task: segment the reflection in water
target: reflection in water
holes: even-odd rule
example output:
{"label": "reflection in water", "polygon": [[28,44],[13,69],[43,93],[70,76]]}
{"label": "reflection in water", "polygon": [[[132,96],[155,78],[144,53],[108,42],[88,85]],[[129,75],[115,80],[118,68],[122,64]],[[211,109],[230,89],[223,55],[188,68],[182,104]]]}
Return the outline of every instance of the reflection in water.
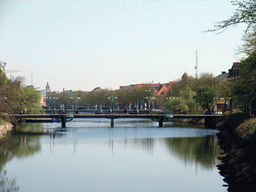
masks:
{"label": "reflection in water", "polygon": [[195,164],[199,163],[203,168],[208,169],[214,169],[218,160],[216,159],[219,152],[219,147],[216,142],[215,136],[213,134],[212,136],[198,137],[191,137],[173,138],[160,138],[156,139],[150,138],[135,138],[113,139],[109,139],[109,146],[112,151],[112,156],[115,146],[123,148],[130,148],[138,150],[145,151],[153,155],[154,148],[157,141],[159,142],[162,147],[166,146],[168,151],[173,155],[177,157],[178,159],[183,161],[186,165],[189,163],[195,163]]}
{"label": "reflection in water", "polygon": [[45,132],[44,127],[42,123],[22,123],[18,124],[18,125],[16,129],[17,132],[24,132],[39,133],[43,133]]}
{"label": "reflection in water", "polygon": [[16,181],[17,177],[11,178],[11,179],[7,177],[7,172],[6,170],[4,171],[0,171],[0,191],[3,192],[12,192],[19,191],[19,186],[16,185]]}
{"label": "reflection in water", "polygon": [[153,154],[154,143],[156,140],[157,139],[149,138],[131,138],[115,139],[111,138],[113,139],[109,139],[109,147],[110,147],[112,151],[112,154],[113,156],[114,146],[118,146],[120,148],[128,148],[132,149],[145,151],[151,153],[149,154]]}
{"label": "reflection in water", "polygon": [[[136,122],[135,128],[132,123],[125,121],[117,121],[115,128],[109,128],[109,121],[102,121],[99,128],[92,127],[89,121],[85,122],[71,122],[68,128],[61,128],[56,126],[56,124],[27,124],[19,126],[27,133],[34,131],[37,133],[46,133],[49,131],[55,134],[21,134],[11,136],[0,144],[0,170],[6,169],[10,175],[17,175],[17,183],[21,191],[115,191],[119,192],[146,191],[222,191],[222,178],[214,168],[216,159],[219,149],[216,143],[214,133],[217,131],[204,129],[190,128],[164,128],[152,127],[152,123],[149,124],[150,129],[145,127],[145,123]],[[203,173],[194,171],[198,163],[198,169],[208,171]],[[89,128],[84,126],[89,125]]]}
{"label": "reflection in water", "polygon": [[217,161],[216,157],[219,153],[219,147],[216,142],[216,135],[212,135],[212,136],[199,137],[183,138],[169,138],[165,139],[166,144],[168,148],[171,153],[176,155],[179,159],[181,159],[186,163],[184,164],[195,162],[196,164],[199,163],[203,167],[207,169],[211,169],[215,168]]}
{"label": "reflection in water", "polygon": [[17,135],[14,135],[4,140],[0,143],[0,171],[2,170],[3,166],[4,165],[14,157],[23,157],[33,155],[41,150],[40,136],[24,136],[26,135],[21,136]]}

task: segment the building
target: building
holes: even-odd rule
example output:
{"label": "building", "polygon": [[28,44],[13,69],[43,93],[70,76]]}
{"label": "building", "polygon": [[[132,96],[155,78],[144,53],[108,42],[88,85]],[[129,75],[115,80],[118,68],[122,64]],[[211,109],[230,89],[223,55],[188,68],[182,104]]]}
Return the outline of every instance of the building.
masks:
{"label": "building", "polygon": [[49,93],[51,93],[51,88],[50,90],[49,82],[47,82],[46,89],[46,94]]}
{"label": "building", "polygon": [[240,62],[239,64],[239,62],[234,62],[232,67],[233,68],[229,69],[228,76],[228,78],[231,78],[239,75],[238,71],[239,67]]}
{"label": "building", "polygon": [[40,103],[42,106],[46,106],[46,90],[40,90],[39,92],[41,95]]}
{"label": "building", "polygon": [[221,74],[215,78],[218,79],[216,80],[222,81],[226,80],[228,78],[229,74],[224,71],[223,70],[222,74]]}
{"label": "building", "polygon": [[163,84],[159,83],[145,84],[144,83],[140,84],[133,84],[125,86],[120,86],[120,89],[128,88],[139,87],[151,87],[154,91],[157,96],[165,95],[169,92],[171,91],[172,87],[173,84],[178,82],[174,81],[169,81],[169,83],[165,83]]}

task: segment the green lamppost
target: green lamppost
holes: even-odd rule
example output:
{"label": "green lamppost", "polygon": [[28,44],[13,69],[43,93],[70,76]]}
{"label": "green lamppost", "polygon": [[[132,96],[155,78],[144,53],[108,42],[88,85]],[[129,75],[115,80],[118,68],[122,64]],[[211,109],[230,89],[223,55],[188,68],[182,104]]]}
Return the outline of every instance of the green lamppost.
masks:
{"label": "green lamppost", "polygon": [[74,109],[73,114],[78,113],[76,112],[76,108],[77,100],[81,99],[79,98],[81,97],[73,96],[75,97],[70,97],[70,98],[73,102],[73,111]]}
{"label": "green lamppost", "polygon": [[[58,99],[58,97],[46,97],[47,99],[49,99],[50,102],[50,104],[49,103],[50,115],[52,113],[53,110],[53,113],[56,113],[54,112],[54,103],[56,99]],[[53,108],[52,107],[53,107]],[[52,108],[52,109],[51,108]]]}
{"label": "green lamppost", "polygon": [[118,98],[114,96],[111,96],[107,98],[110,99],[111,99],[112,111],[112,115],[113,113],[113,107],[114,99],[116,99]]}
{"label": "green lamppost", "polygon": [[148,100],[148,104],[150,116],[152,114],[152,110],[151,106],[152,102],[151,104],[153,98],[154,99],[156,98],[154,97],[149,96],[144,98]]}

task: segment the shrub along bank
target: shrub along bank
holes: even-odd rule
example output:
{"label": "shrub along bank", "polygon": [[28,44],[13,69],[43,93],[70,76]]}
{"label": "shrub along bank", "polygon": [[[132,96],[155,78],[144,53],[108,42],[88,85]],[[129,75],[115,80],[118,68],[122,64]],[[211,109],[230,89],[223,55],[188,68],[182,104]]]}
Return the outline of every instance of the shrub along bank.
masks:
{"label": "shrub along bank", "polygon": [[228,191],[256,191],[256,152],[255,148],[256,144],[256,118],[252,118],[249,114],[243,113],[235,113],[237,114],[232,114],[227,117],[223,124],[219,129],[218,137],[220,146],[223,152],[220,154],[219,159],[223,161],[216,167],[218,167],[222,176],[224,176],[224,180],[228,185]]}

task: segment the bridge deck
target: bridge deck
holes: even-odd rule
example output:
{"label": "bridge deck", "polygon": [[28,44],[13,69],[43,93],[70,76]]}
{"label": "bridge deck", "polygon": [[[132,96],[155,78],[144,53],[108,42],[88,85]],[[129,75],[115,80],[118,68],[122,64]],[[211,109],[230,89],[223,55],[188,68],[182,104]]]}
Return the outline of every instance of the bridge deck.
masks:
{"label": "bridge deck", "polygon": [[223,117],[220,115],[216,115],[196,114],[173,114],[175,115],[167,114],[15,114],[12,116],[18,118],[16,119],[25,118],[36,118],[34,119],[43,118],[54,118],[59,119],[62,123],[62,127],[65,127],[67,122],[73,119],[74,118],[107,118],[111,119],[111,127],[114,127],[114,119],[121,118],[144,118],[151,119],[155,121],[159,122],[159,127],[163,127],[163,122],[168,121],[172,118],[205,118],[205,125],[208,127],[212,126],[212,120],[215,118]]}
{"label": "bridge deck", "polygon": [[73,115],[67,114],[26,114],[14,114],[13,116],[17,118],[52,118],[65,117],[69,117],[71,116],[75,118],[159,118],[164,117],[183,118],[196,118],[215,117],[223,117],[220,115],[216,115],[198,114],[173,114],[175,115],[167,114],[124,114],[75,114]]}

